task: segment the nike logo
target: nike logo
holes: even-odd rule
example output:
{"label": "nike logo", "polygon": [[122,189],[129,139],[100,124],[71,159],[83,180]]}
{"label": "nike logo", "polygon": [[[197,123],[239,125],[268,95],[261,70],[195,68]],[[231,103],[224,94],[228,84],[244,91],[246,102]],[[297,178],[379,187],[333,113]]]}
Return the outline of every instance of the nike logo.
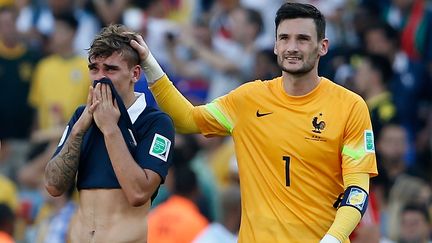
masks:
{"label": "nike logo", "polygon": [[272,114],[273,112],[264,113],[260,113],[259,110],[257,110],[256,115],[258,117],[260,117]]}

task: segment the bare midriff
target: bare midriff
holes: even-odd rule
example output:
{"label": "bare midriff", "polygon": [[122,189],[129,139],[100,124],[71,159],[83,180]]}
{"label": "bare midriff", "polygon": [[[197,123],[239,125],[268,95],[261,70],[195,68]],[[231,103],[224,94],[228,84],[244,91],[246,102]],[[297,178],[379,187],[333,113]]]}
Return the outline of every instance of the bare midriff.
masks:
{"label": "bare midriff", "polygon": [[79,206],[77,211],[71,222],[69,233],[69,242],[74,243],[97,243],[101,242],[132,243],[145,243],[147,240],[147,216],[150,206],[150,201],[143,205],[138,207],[131,206],[127,200],[125,195],[121,189],[81,189],[79,195]]}

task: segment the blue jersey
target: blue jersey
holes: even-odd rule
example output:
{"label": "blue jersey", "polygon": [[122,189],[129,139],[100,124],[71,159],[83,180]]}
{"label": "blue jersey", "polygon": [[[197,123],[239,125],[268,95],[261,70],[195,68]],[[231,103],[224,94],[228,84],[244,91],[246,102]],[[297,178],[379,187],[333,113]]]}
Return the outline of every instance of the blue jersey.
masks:
{"label": "blue jersey", "polygon": [[[126,114],[121,114],[118,124],[131,154],[141,168],[149,169],[157,173],[161,176],[163,182],[167,174],[169,166],[171,165],[172,152],[174,145],[174,137],[175,133],[172,121],[166,114],[152,107],[146,106],[145,95],[142,94],[132,106],[127,111],[127,115],[132,123],[132,127],[128,126],[122,117]],[[78,170],[77,189],[107,188],[121,188],[111,163],[105,144],[103,135],[94,122],[84,135],[82,144]],[[81,106],[75,112],[73,116],[70,120],[54,156],[59,153],[63,146],[66,139],[69,135],[72,128],[81,115],[85,107]]]}

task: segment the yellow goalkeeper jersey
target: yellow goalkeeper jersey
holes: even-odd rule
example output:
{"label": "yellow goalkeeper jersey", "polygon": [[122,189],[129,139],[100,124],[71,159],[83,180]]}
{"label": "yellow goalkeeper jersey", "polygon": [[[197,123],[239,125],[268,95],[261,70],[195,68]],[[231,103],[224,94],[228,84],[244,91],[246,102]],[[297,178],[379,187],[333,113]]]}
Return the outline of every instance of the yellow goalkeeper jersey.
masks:
{"label": "yellow goalkeeper jersey", "polygon": [[369,113],[365,103],[361,97],[325,78],[321,78],[318,86],[305,96],[290,96],[284,91],[281,77],[266,81],[256,81],[248,83],[204,106],[196,107],[193,111],[194,121],[205,136],[224,135],[233,135],[239,171],[242,201],[242,216],[238,242],[318,242],[325,234],[333,222],[336,212],[333,204],[344,190],[343,183],[343,175],[357,172],[368,173],[372,176],[377,175],[377,171],[373,136]]}

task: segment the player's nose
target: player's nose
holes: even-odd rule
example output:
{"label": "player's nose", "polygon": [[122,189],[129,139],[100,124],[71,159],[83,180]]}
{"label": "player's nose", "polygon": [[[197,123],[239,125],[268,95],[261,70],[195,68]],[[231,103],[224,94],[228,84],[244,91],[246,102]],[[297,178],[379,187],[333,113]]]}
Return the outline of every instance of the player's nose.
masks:
{"label": "player's nose", "polygon": [[298,47],[298,43],[296,41],[292,40],[290,41],[286,44],[286,51],[291,52],[297,52],[299,50]]}
{"label": "player's nose", "polygon": [[94,77],[95,80],[99,80],[103,78],[107,78],[107,76],[102,72],[98,72]]}

